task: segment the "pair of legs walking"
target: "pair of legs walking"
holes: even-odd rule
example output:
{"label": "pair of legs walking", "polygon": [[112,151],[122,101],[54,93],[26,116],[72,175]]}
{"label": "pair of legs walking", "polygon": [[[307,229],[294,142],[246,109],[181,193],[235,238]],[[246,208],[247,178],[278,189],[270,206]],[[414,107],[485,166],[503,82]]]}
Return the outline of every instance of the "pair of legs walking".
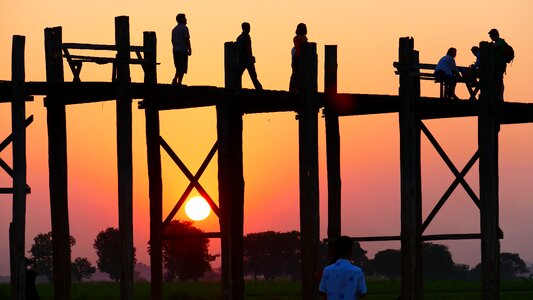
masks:
{"label": "pair of legs walking", "polygon": [[253,63],[247,63],[249,64],[245,64],[239,65],[239,73],[242,79],[242,76],[245,70],[248,70],[249,75],[256,90],[263,90],[263,88],[257,77],[257,74],[255,68],[255,64]]}

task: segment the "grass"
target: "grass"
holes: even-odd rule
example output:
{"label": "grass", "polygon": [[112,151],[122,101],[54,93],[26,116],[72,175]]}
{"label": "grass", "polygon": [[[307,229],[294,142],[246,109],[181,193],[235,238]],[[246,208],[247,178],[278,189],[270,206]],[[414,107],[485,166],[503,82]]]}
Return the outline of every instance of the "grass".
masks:
{"label": "grass", "polygon": [[[424,283],[424,300],[481,300],[481,284],[477,281],[430,281]],[[293,300],[300,299],[300,287],[299,282],[283,281],[266,282],[262,281],[247,281],[245,288],[245,298],[253,300]],[[221,291],[219,282],[188,282],[186,283],[168,283],[164,285],[164,300],[213,300],[220,299]],[[118,283],[110,282],[89,282],[72,284],[72,300],[120,299],[120,287]],[[396,280],[371,280],[367,282],[369,291],[366,300],[393,300],[397,298],[400,292],[400,282]],[[533,280],[515,280],[501,282],[501,300],[516,300],[533,299]],[[150,300],[150,283],[135,283],[135,300]],[[53,286],[49,284],[38,284],[37,288],[42,300],[53,300]],[[9,284],[0,284],[0,300],[9,299]]]}

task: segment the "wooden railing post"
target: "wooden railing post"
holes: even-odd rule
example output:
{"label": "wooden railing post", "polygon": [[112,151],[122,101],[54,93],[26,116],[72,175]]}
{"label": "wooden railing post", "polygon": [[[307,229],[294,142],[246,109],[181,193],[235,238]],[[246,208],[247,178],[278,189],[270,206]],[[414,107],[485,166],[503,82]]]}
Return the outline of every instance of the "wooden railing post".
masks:
{"label": "wooden railing post", "polygon": [[498,87],[500,83],[496,82],[494,70],[494,50],[488,42],[483,42],[480,48],[480,89],[478,131],[480,196],[480,204],[481,252],[482,294],[483,300],[500,300],[500,278],[499,261],[500,253],[499,230],[499,189],[498,166],[498,134],[500,126],[495,118],[501,102]]}
{"label": "wooden railing post", "polygon": [[[219,219],[221,232],[222,268],[222,288],[224,300],[244,300],[243,253],[243,236],[244,202],[243,152],[242,145],[242,114],[238,105],[232,97],[217,105],[217,131],[219,147],[218,154],[218,182],[220,215]],[[234,89],[239,88],[237,80],[235,47],[233,43],[229,42],[225,44],[225,88]]]}
{"label": "wooden railing post", "polygon": [[10,228],[10,253],[11,287],[12,295],[11,299],[21,300],[26,299],[25,294],[25,231],[26,209],[26,136],[25,113],[24,85],[25,77],[25,62],[24,58],[25,36],[13,36],[12,53],[12,101],[11,105],[12,117],[13,149],[13,203],[12,207],[13,215],[13,219]]}
{"label": "wooden railing post", "polygon": [[299,123],[299,170],[300,204],[301,247],[302,263],[302,300],[315,300],[318,296],[318,287],[313,276],[318,269],[319,257],[318,253],[320,240],[319,233],[319,191],[318,168],[318,114],[317,79],[317,54],[316,43],[308,43],[301,48],[301,88],[300,93],[301,101],[298,113]]}
{"label": "wooden railing post", "polygon": [[400,86],[399,93],[401,103],[399,111],[400,145],[401,189],[401,262],[402,281],[401,286],[402,300],[421,300],[423,296],[422,289],[422,228],[421,181],[420,142],[420,129],[416,103],[420,96],[420,80],[418,74],[418,52],[414,50],[414,40],[410,38],[400,38],[399,57]]}
{"label": "wooden railing post", "polygon": [[133,271],[134,266],[133,237],[133,221],[132,192],[133,188],[132,151],[132,101],[130,87],[131,83],[129,66],[130,58],[130,47],[129,18],[126,16],[120,16],[115,18],[115,38],[117,50],[117,89],[116,112],[117,136],[118,189],[119,215],[119,226],[121,246],[120,252],[121,262],[121,300],[133,300]]}
{"label": "wooden railing post", "polygon": [[[66,118],[65,101],[59,89],[53,89],[45,99],[45,103],[47,107],[48,140],[49,158],[49,177],[51,212],[53,255],[54,289],[54,299],[67,300],[71,298],[71,261],[68,204],[67,151]],[[62,31],[61,27],[45,28],[46,73],[47,83],[51,86],[64,84],[63,62],[61,49],[62,43]]]}
{"label": "wooden railing post", "polygon": [[[328,256],[331,258],[333,254],[333,243],[341,234],[341,187],[340,164],[340,145],[339,116],[331,108],[330,103],[326,102],[324,110],[326,133],[327,179],[328,177],[328,227],[327,231],[328,237]],[[329,102],[334,101],[337,90],[337,45],[325,45],[325,62],[324,85],[324,91]]]}
{"label": "wooden railing post", "polygon": [[[150,97],[144,100],[149,104],[145,110],[146,128],[147,159],[149,183],[150,223],[150,256],[151,278],[151,300],[162,300],[163,296],[162,289],[163,276],[162,253],[162,183],[161,154],[159,141],[160,131],[159,110],[152,105],[154,99]],[[144,32],[143,38],[144,54],[144,81],[147,86],[155,86],[157,83],[156,60],[157,55],[157,41],[155,32]]]}

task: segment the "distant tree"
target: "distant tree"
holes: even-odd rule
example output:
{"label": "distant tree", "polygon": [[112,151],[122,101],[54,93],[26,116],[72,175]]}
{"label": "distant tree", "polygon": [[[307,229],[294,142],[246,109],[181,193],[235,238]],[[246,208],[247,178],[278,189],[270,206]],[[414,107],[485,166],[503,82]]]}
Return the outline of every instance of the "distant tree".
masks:
{"label": "distant tree", "polygon": [[[94,241],[93,247],[96,251],[98,258],[96,262],[99,270],[109,274],[110,278],[117,281],[121,278],[121,257],[119,249],[120,249],[120,234],[118,229],[110,227],[105,230],[99,232]],[[135,246],[133,249],[133,263],[136,263],[135,255],[136,251]]]}
{"label": "distant tree", "polygon": [[96,269],[87,258],[77,257],[73,263],[72,264],[72,279],[77,282],[81,282],[84,278],[89,280],[96,271]]}
{"label": "distant tree", "polygon": [[447,246],[439,244],[429,243],[423,243],[422,247],[423,261],[423,272],[424,278],[431,279],[453,279],[458,277],[459,272],[452,258],[452,255],[449,250]]}
{"label": "distant tree", "polygon": [[[164,240],[162,245],[163,255],[163,263],[165,270],[164,276],[167,281],[171,281],[177,277],[180,281],[193,280],[198,280],[207,271],[211,270],[211,262],[215,260],[218,255],[210,255],[208,250],[209,248],[209,239],[205,238],[200,238],[192,237],[187,239],[168,239]],[[192,235],[202,233],[203,231],[193,226],[193,222],[187,221],[172,220],[165,229],[164,234],[169,236],[176,235]]]}
{"label": "distant tree", "polygon": [[272,280],[276,277],[281,276],[289,276],[292,278],[299,278],[301,261],[300,256],[300,234],[296,231],[287,232],[283,233],[271,231],[255,233],[247,234],[244,238],[244,270],[246,274],[254,276],[255,279],[261,275],[268,280]]}
{"label": "distant tree", "polygon": [[[516,279],[521,277],[526,276],[529,271],[524,261],[520,258],[519,254],[513,253],[500,253],[500,279],[507,280]],[[477,279],[481,277],[481,263],[480,263],[470,271],[472,278]]]}
{"label": "distant tree", "polygon": [[[41,233],[34,237],[34,243],[31,247],[29,251],[31,255],[30,264],[32,268],[38,275],[42,275],[46,277],[49,282],[53,282],[53,259],[52,234],[53,233],[49,232],[45,234]],[[77,243],[74,237],[70,236],[70,246],[72,247]]]}
{"label": "distant tree", "polygon": [[364,269],[367,274],[376,275],[380,275],[386,277],[390,279],[396,279],[400,278],[401,253],[400,250],[391,249],[387,249],[382,251],[377,252],[372,260],[365,264]]}

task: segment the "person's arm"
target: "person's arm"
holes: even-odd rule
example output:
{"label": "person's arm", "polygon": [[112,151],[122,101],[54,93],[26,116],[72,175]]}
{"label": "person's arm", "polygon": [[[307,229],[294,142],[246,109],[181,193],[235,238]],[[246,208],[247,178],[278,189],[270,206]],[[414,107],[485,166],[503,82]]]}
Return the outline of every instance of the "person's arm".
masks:
{"label": "person's arm", "polygon": [[186,40],[188,51],[188,55],[191,56],[192,54],[192,50],[190,40],[190,38],[186,39]]}

